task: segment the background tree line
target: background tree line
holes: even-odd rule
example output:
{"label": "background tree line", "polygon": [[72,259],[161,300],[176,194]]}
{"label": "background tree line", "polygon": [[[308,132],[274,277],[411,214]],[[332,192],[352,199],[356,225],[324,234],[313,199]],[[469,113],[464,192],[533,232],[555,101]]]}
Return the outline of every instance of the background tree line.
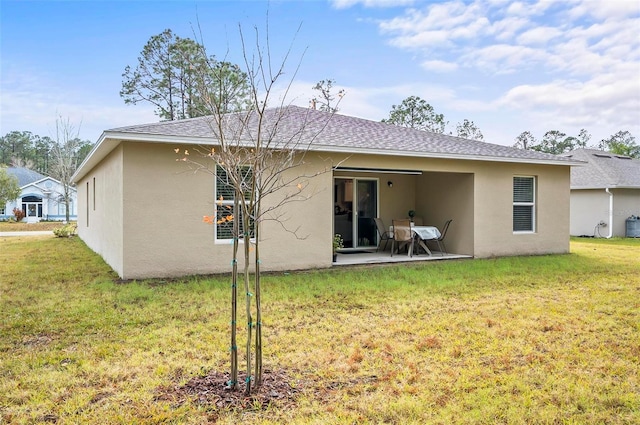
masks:
{"label": "background tree line", "polygon": [[[62,189],[59,194],[61,202],[65,203],[66,221],[70,220],[70,204],[72,200],[72,189],[74,185],[71,178],[74,173],[93,147],[93,143],[87,140],[81,140],[78,136],[80,131],[68,120],[58,116],[55,123],[56,132],[54,138],[36,136],[28,131],[13,131],[0,138],[0,166],[7,165],[27,168],[52,177],[61,183]],[[17,181],[12,182],[8,179],[0,181],[0,191],[14,185]],[[8,194],[14,195],[14,191],[7,190]],[[14,200],[9,197],[4,202]]]}
{"label": "background tree line", "polygon": [[[121,96],[127,105],[145,102],[155,105],[155,113],[163,120],[174,120],[223,113],[234,110],[245,110],[251,107],[251,91],[258,88],[251,85],[247,74],[239,66],[226,61],[219,61],[212,55],[206,55],[203,45],[191,39],[175,36],[169,28],[159,34],[151,37],[143,48],[136,67],[127,66],[123,75]],[[547,131],[539,142],[528,130],[521,133],[515,140],[513,147],[555,154],[559,154],[579,148],[593,148],[633,157],[640,157],[640,147],[635,142],[635,138],[627,131],[620,131],[595,145],[587,145],[592,136],[584,128],[574,137],[557,130]],[[437,113],[434,107],[418,96],[409,96],[398,105],[392,105],[389,116],[381,121],[396,125],[444,134],[449,123],[442,113]],[[310,107],[333,113],[338,112],[337,104],[345,94],[345,89],[336,89],[336,80],[324,78],[311,88],[319,93],[310,100]],[[456,124],[455,133],[450,130],[448,134],[468,139],[481,141],[485,138],[479,127],[471,120],[465,119]],[[212,110],[213,105],[219,110]]]}
{"label": "background tree line", "polygon": [[577,136],[572,136],[560,131],[555,130],[547,131],[543,136],[541,140],[537,140],[529,131],[522,132],[515,140],[513,147],[523,149],[555,154],[560,154],[581,148],[586,148],[606,151],[635,158],[640,158],[640,146],[636,143],[635,138],[629,131],[620,131],[602,140],[595,144],[590,144],[591,134],[585,129],[581,129]]}
{"label": "background tree line", "polygon": [[27,131],[12,131],[1,137],[0,138],[0,163],[9,166],[25,167],[43,174],[53,176],[57,155],[62,150],[70,150],[69,155],[71,160],[76,166],[81,163],[93,147],[93,143],[87,140],[82,140],[77,137],[73,137],[69,140],[61,141],[55,140],[47,136],[42,137]]}
{"label": "background tree line", "polygon": [[[607,138],[600,141],[596,144],[588,144],[593,136],[585,129],[581,129],[575,137],[557,130],[546,131],[541,140],[536,139],[531,132],[525,131],[515,138],[515,142],[512,146],[516,148],[555,154],[560,154],[581,148],[587,148],[607,151],[617,154],[636,158],[640,158],[640,146],[636,143],[635,138],[629,131],[619,131]],[[443,114],[436,113],[433,107],[422,99],[416,96],[410,96],[402,101],[401,105],[393,105],[388,118],[381,121],[396,125],[430,131],[436,133],[445,133],[445,128],[448,123],[445,119]],[[481,141],[484,137],[480,129],[471,121],[465,119],[456,125],[456,136],[468,139]],[[448,133],[453,136],[453,131]]]}

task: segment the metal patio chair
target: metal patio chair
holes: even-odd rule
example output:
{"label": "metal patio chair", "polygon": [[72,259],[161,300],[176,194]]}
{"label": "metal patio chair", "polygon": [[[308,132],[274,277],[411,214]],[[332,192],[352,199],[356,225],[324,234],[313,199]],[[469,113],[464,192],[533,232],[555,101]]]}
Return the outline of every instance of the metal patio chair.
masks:
{"label": "metal patio chair", "polygon": [[402,246],[409,245],[408,250],[408,255],[412,258],[414,247],[414,240],[413,233],[411,229],[411,223],[409,219],[404,220],[393,220],[393,234],[391,254],[392,257],[395,250],[395,245],[397,241],[398,245],[398,252]]}

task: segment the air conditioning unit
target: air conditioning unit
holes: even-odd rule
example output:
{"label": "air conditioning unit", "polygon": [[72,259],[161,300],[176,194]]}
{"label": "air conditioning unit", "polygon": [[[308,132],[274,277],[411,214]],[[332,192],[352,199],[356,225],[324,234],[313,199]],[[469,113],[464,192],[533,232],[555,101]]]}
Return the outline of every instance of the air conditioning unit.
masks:
{"label": "air conditioning unit", "polygon": [[640,217],[636,216],[632,216],[627,219],[626,220],[626,234],[625,232],[626,237],[640,237]]}

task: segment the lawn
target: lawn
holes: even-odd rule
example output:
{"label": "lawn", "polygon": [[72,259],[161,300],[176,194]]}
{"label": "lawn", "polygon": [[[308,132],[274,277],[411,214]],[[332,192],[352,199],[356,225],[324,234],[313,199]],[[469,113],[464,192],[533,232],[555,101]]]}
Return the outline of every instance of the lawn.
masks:
{"label": "lawn", "polygon": [[110,269],[77,238],[21,237],[0,239],[0,423],[116,424],[215,423],[313,424],[338,423],[424,424],[640,423],[640,240],[572,240],[570,255],[454,261],[271,274],[264,277],[264,308],[265,368],[286,374],[297,395],[294,405],[274,403],[265,409],[226,410],[196,400],[167,397],[167,391],[214,370],[227,371],[230,279],[226,276],[168,281],[120,282]]}

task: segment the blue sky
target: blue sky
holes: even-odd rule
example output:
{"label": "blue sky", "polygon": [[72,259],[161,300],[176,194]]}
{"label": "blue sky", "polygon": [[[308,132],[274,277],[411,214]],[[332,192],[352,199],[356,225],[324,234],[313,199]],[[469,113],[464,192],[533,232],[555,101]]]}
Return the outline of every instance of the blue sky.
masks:
{"label": "blue sky", "polygon": [[125,105],[119,94],[125,65],[135,66],[141,50],[150,37],[170,27],[176,35],[192,38],[199,19],[204,44],[210,53],[241,63],[238,25],[250,34],[255,26],[264,30],[268,9],[270,37],[276,63],[293,44],[285,81],[293,76],[297,64],[301,61],[288,102],[306,106],[315,93],[311,88],[319,79],[336,79],[336,89],[346,89],[339,113],[375,120],[386,118],[393,105],[414,94],[424,99],[448,120],[447,132],[455,132],[456,124],[466,118],[475,122],[489,142],[511,146],[522,131],[531,131],[539,140],[547,130],[558,130],[576,136],[582,127],[591,132],[593,143],[624,129],[640,140],[640,30],[640,0],[607,0],[516,1],[496,0],[434,1],[407,0],[255,1],[100,1],[62,1],[0,0],[0,136],[14,130],[26,130],[42,136],[54,136],[56,117],[63,116],[80,128],[80,138],[96,141],[103,130],[126,125],[158,121],[150,105]]}

